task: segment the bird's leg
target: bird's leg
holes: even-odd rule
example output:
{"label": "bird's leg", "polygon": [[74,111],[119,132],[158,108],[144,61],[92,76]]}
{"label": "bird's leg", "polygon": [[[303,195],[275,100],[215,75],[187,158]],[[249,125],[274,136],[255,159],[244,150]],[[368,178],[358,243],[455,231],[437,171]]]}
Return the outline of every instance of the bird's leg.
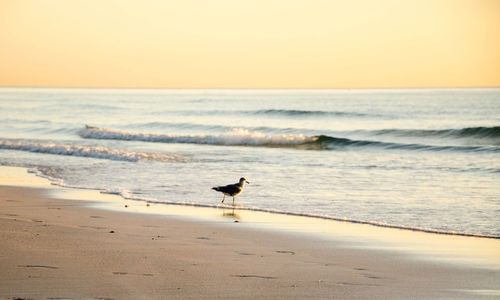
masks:
{"label": "bird's leg", "polygon": [[234,205],[235,197],[233,195],[233,203],[232,203],[234,207]]}
{"label": "bird's leg", "polygon": [[223,194],[223,199],[221,203],[224,203],[225,198],[225,194]]}

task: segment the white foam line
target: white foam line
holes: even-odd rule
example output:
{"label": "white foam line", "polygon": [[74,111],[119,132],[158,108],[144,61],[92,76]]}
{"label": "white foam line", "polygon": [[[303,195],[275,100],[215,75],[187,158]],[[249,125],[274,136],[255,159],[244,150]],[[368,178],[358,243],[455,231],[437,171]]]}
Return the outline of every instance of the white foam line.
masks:
{"label": "white foam line", "polygon": [[121,149],[117,149],[100,146],[90,146],[71,144],[61,144],[46,142],[40,142],[16,140],[0,140],[0,149],[24,151],[38,153],[72,156],[85,157],[114,160],[136,162],[140,160],[173,161],[182,161],[181,157],[176,155],[170,154],[146,152],[138,152]]}
{"label": "white foam line", "polygon": [[201,144],[224,145],[297,145],[313,141],[318,138],[297,134],[285,134],[271,135],[256,131],[251,131],[247,129],[239,128],[235,128],[226,134],[214,135],[182,135],[166,134],[144,133],[123,131],[87,126],[78,133],[81,137],[89,139],[105,139],[116,140],[137,141],[167,143],[184,143]]}

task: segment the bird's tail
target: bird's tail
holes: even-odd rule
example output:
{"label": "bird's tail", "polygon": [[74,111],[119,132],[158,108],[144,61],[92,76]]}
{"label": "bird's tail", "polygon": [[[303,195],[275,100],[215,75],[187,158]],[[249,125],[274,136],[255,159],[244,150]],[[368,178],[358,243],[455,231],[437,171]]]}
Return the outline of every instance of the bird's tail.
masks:
{"label": "bird's tail", "polygon": [[216,191],[220,191],[220,188],[218,187],[213,187],[212,189]]}

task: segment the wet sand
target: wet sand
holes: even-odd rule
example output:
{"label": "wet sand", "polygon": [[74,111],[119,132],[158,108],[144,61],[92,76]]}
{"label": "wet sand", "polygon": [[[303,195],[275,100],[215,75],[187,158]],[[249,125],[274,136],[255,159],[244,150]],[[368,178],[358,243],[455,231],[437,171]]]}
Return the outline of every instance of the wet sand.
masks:
{"label": "wet sand", "polygon": [[[126,201],[97,193],[52,187],[43,180],[18,169],[1,167],[0,175],[0,299],[24,298],[29,299],[300,299],[308,298],[325,299],[492,299],[500,296],[499,240],[453,237],[348,224],[340,222],[312,221],[306,230],[303,219],[289,216],[274,222],[267,214],[236,213],[209,209],[202,210],[163,205],[150,205]],[[463,253],[451,251],[456,245],[468,245]],[[363,235],[374,237],[365,243],[357,242]],[[78,192],[81,197],[69,197],[68,190],[73,195]],[[289,229],[275,228],[281,224]]]}

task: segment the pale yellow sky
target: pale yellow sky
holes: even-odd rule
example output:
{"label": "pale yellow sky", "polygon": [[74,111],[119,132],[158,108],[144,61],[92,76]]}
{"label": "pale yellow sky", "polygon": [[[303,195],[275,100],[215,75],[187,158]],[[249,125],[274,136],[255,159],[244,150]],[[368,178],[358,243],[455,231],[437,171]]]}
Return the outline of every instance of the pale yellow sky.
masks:
{"label": "pale yellow sky", "polygon": [[500,0],[202,0],[155,1],[149,0],[0,0],[0,86],[75,87],[245,88],[355,88],[400,87],[483,87],[500,86]]}

